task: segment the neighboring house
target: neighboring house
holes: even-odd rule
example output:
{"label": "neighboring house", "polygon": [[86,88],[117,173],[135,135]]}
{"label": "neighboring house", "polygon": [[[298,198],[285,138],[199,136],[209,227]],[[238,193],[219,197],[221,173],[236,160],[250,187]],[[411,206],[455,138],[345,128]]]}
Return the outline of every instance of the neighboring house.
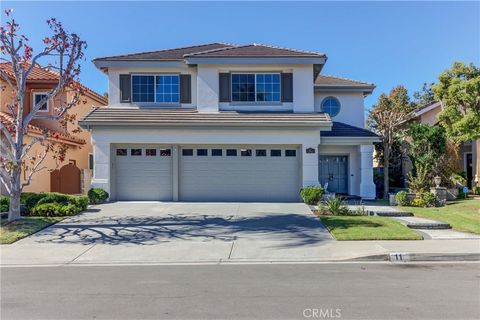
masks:
{"label": "neighboring house", "polygon": [[[67,134],[57,121],[46,119],[34,119],[28,127],[24,142],[28,144],[34,136],[40,136],[46,127],[56,134],[54,140],[69,146],[64,162],[58,162],[50,153],[43,163],[46,168],[36,173],[33,177],[30,184],[24,188],[24,192],[40,192],[55,191],[67,193],[78,193],[85,192],[89,187],[92,174],[93,157],[90,134],[87,130],[74,134]],[[50,91],[58,82],[58,73],[35,67],[26,81],[26,93],[24,107],[24,115],[28,114],[36,101],[40,101],[46,93]],[[109,102],[106,98],[85,87],[84,92],[80,102],[70,110],[68,114],[76,114],[77,119],[82,118],[93,106],[102,106]],[[0,120],[6,124],[11,123],[13,119],[6,105],[12,101],[13,90],[6,81],[0,79],[0,84],[2,88],[0,100],[1,107],[0,114]],[[61,101],[70,101],[72,93],[68,89],[64,93],[47,102],[38,114],[53,114],[54,107]],[[14,77],[10,63],[1,63],[0,67],[14,82]],[[37,143],[28,154],[33,155],[42,153],[44,149]],[[2,194],[7,194],[5,189],[2,185]],[[23,179],[27,179],[25,174]]]}
{"label": "neighboring house", "polygon": [[113,200],[216,201],[298,201],[301,187],[328,183],[328,191],[370,199],[375,197],[372,166],[373,142],[379,141],[378,136],[364,128],[364,96],[370,94],[376,87],[372,84],[319,74],[327,60],[326,54],[254,44],[238,46],[218,43],[188,47],[99,58],[93,60],[94,64],[108,76],[109,90],[109,104],[107,108],[94,108],[79,124],[91,131],[94,148],[95,167],[92,185],[108,190]]}
{"label": "neighboring house", "polygon": [[[480,141],[478,138],[477,140],[461,144],[459,148],[459,156],[458,169],[466,173],[467,185],[471,190],[472,186],[480,185]],[[412,117],[408,122],[415,121],[430,125],[438,125],[438,120],[437,115],[442,111],[442,104],[439,102],[433,102],[433,103],[419,108],[413,112]],[[405,176],[411,168],[411,164],[407,156],[402,165]]]}

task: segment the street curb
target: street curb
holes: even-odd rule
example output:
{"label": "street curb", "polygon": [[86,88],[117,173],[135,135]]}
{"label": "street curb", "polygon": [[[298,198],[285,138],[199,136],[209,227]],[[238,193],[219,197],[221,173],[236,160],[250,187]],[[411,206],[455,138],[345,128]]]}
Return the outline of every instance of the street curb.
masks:
{"label": "street curb", "polygon": [[360,257],[352,259],[347,259],[350,261],[379,261],[402,262],[423,262],[446,261],[480,261],[480,253],[391,253],[389,254],[372,255],[370,256]]}

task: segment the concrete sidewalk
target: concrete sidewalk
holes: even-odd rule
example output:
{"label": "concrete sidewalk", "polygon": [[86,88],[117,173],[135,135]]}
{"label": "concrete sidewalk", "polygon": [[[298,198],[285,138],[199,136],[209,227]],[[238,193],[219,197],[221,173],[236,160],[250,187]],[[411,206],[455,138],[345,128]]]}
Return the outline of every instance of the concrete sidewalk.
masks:
{"label": "concrete sidewalk", "polygon": [[447,255],[451,254],[464,255],[480,255],[480,240],[475,239],[461,240],[400,241],[329,241],[322,244],[289,247],[274,241],[266,241],[251,239],[240,239],[234,242],[220,241],[196,242],[192,241],[184,241],[170,242],[163,245],[136,245],[125,244],[119,245],[97,244],[86,245],[58,244],[26,244],[19,246],[4,245],[0,247],[1,251],[1,265],[62,265],[103,264],[107,265],[128,264],[204,263],[219,263],[300,262],[316,262],[343,261],[398,253],[440,255]]}

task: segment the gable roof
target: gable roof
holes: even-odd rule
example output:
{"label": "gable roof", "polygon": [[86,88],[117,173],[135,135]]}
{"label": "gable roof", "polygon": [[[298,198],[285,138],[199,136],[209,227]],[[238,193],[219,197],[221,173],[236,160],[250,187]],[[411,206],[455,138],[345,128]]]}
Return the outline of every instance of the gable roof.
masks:
{"label": "gable roof", "polygon": [[170,60],[183,60],[185,55],[190,54],[197,52],[201,52],[213,50],[218,49],[231,47],[233,45],[222,43],[210,43],[208,44],[196,45],[187,47],[175,48],[144,52],[134,53],[122,55],[111,56],[95,58],[93,61],[103,61],[107,60],[112,61],[136,61],[140,60],[147,61]]}
{"label": "gable roof", "polygon": [[324,137],[367,137],[378,138],[379,136],[373,132],[369,130],[350,125],[340,122],[333,121],[332,131],[322,131],[321,136]]}
{"label": "gable roof", "polygon": [[326,87],[330,86],[337,87],[343,86],[348,87],[356,87],[375,88],[375,85],[372,83],[364,82],[345,78],[326,75],[320,74],[316,79],[314,84],[318,87]]}
{"label": "gable roof", "polygon": [[[87,143],[84,139],[78,138],[72,135],[49,129],[48,128],[49,136],[47,139],[54,140],[59,140],[68,143],[78,145],[82,145]],[[27,125],[27,134],[40,135],[44,134],[44,129],[38,126],[32,124]],[[13,122],[13,118],[11,115],[4,112],[0,112],[0,120],[4,125],[8,125]]]}
{"label": "gable roof", "polygon": [[253,43],[248,45],[224,47],[224,48],[217,49],[187,54],[185,57],[189,57],[193,56],[198,57],[327,57],[324,53],[311,52],[287,48],[284,48],[267,45]]}
{"label": "gable roof", "polygon": [[[53,83],[57,82],[59,78],[59,74],[53,71],[44,69],[39,67],[35,66],[32,70],[28,76],[27,81],[30,82],[46,82]],[[104,105],[108,104],[108,99],[102,95],[87,87],[80,83],[80,85],[84,91],[86,95],[88,95],[92,98],[96,100],[101,104]],[[11,64],[8,62],[0,63],[0,69],[7,74],[10,78],[14,79],[15,77]]]}

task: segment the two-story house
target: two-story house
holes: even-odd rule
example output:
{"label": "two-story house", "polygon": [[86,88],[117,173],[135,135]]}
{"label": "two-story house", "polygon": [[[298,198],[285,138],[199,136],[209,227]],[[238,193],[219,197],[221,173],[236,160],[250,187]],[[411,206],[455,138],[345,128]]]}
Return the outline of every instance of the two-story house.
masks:
{"label": "two-story house", "polygon": [[[46,128],[52,133],[49,142],[56,142],[68,146],[64,162],[59,161],[53,153],[49,153],[40,166],[41,170],[34,174],[29,185],[24,188],[24,192],[45,192],[52,191],[75,194],[80,193],[86,193],[90,187],[91,174],[93,163],[93,149],[91,143],[90,133],[85,130],[73,134],[73,129],[77,128],[77,124],[69,124],[66,131],[56,120],[42,118],[32,120],[27,129],[25,137],[25,144],[29,144],[32,140],[38,138]],[[56,72],[35,66],[26,81],[26,92],[23,109],[25,117],[39,101],[58,84],[59,76]],[[104,106],[108,100],[103,96],[88,88],[83,85],[83,92],[79,103],[73,107],[68,113],[76,116],[77,121],[87,113],[95,106]],[[0,121],[7,126],[12,122],[13,118],[7,105],[12,103],[14,96],[13,88],[2,78],[0,82]],[[55,109],[63,101],[71,101],[72,93],[68,88],[42,105],[38,113],[40,116],[56,114]],[[15,77],[10,63],[0,63],[0,69],[9,79],[10,83],[14,83]],[[32,157],[43,153],[46,149],[38,142],[29,150],[28,155]],[[7,188],[0,183],[1,195],[7,195]],[[27,180],[28,170],[23,169],[22,181]]]}
{"label": "two-story house", "polygon": [[324,54],[255,44],[237,46],[219,42],[189,47],[98,58],[93,61],[98,68],[107,74],[109,86],[109,104],[107,108],[95,108],[79,124],[91,131],[94,148],[94,174],[92,185],[108,190],[112,200],[212,201],[299,201],[299,190],[304,186],[328,184],[328,191],[370,199],[375,197],[375,187],[373,181],[373,143],[380,140],[377,136],[364,128],[364,97],[372,92],[375,86],[369,83],[322,75],[321,71],[328,58]]}

